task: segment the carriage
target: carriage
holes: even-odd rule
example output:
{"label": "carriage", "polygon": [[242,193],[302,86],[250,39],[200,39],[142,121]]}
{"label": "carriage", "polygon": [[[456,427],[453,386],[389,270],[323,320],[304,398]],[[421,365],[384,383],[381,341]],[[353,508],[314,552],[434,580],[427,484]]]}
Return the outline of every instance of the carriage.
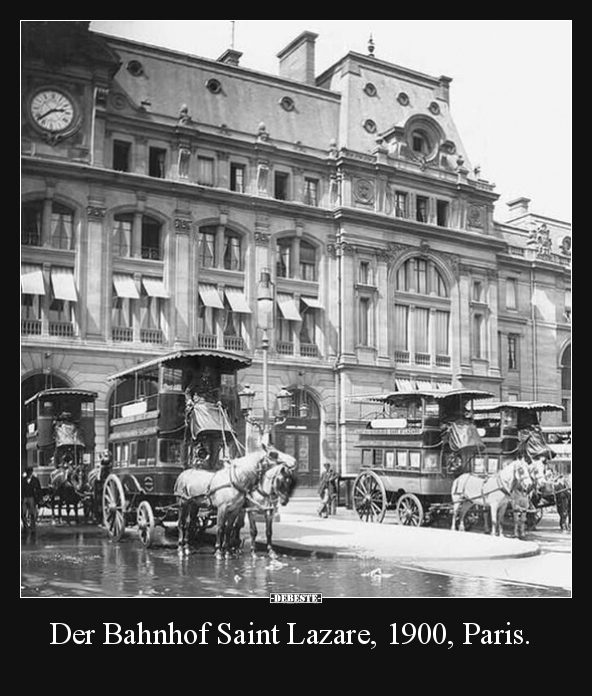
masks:
{"label": "carriage", "polygon": [[[176,479],[187,468],[215,471],[223,467],[225,461],[236,457],[240,446],[236,430],[240,412],[237,406],[236,385],[237,372],[249,366],[252,360],[242,355],[222,350],[195,349],[178,351],[149,360],[113,375],[108,379],[117,383],[111,408],[108,441],[114,467],[103,483],[101,501],[104,524],[112,540],[119,541],[127,527],[136,525],[140,540],[146,548],[153,544],[158,529],[164,529],[178,518],[178,505],[174,490]],[[215,524],[214,510],[201,510],[198,523],[202,530]]]}
{"label": "carriage", "polygon": [[451,512],[450,492],[454,478],[462,471],[474,471],[477,456],[483,456],[484,446],[472,419],[474,402],[494,398],[492,393],[476,390],[457,389],[448,391],[434,390],[411,390],[350,398],[353,403],[381,405],[380,417],[372,418],[364,429],[358,431],[359,442],[357,446],[361,451],[361,470],[353,483],[352,492],[353,506],[361,519],[370,522],[382,522],[388,510],[395,510],[400,524],[412,526],[426,525]]}
{"label": "carriage", "polygon": [[95,443],[95,402],[97,395],[95,391],[71,388],[48,388],[37,393],[25,401],[26,439],[26,466],[32,466],[39,481],[44,495],[48,495],[51,489],[51,475],[56,468],[68,462],[85,475],[93,464]]}

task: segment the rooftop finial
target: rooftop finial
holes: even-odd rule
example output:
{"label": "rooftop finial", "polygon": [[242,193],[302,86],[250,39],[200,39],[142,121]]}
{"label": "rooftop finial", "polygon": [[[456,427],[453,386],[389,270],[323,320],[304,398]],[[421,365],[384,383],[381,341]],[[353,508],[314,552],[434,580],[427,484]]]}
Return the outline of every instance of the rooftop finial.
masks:
{"label": "rooftop finial", "polygon": [[235,20],[231,20],[231,48],[234,49],[235,45]]}
{"label": "rooftop finial", "polygon": [[371,57],[372,56],[374,55],[375,47],[374,41],[371,33],[370,35],[368,45],[368,53]]}

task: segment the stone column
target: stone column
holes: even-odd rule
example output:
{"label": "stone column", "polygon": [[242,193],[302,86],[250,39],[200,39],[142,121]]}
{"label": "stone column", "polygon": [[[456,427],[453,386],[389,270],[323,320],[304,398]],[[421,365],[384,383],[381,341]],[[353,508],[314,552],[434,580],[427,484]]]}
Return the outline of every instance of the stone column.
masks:
{"label": "stone column", "polygon": [[170,259],[171,270],[170,279],[170,303],[176,308],[171,317],[171,338],[176,345],[183,346],[190,345],[194,330],[197,310],[195,301],[194,275],[192,267],[191,231],[192,223],[190,219],[178,216],[174,220],[174,237],[172,241]]}
{"label": "stone column", "polygon": [[[104,308],[108,302],[108,293],[104,292],[104,280],[107,276],[105,270],[106,254],[110,253],[110,244],[105,243],[106,234],[104,229],[106,208],[89,201],[86,213],[86,233],[80,234],[81,242],[79,251],[80,267],[80,276],[79,285],[81,292],[81,305],[87,309],[82,312],[80,317],[81,327],[81,338],[87,338],[91,339],[106,338],[106,327],[104,321]],[[105,283],[110,286],[110,274]]]}

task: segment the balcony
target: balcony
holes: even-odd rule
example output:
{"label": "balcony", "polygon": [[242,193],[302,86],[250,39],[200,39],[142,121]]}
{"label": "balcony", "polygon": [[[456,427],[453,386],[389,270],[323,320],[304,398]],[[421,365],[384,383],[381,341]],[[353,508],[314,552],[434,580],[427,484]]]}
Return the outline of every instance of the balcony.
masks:
{"label": "balcony", "polygon": [[398,350],[399,351],[395,351],[395,362],[398,363],[405,364],[409,364],[410,362],[410,354],[408,351],[404,351]]}
{"label": "balcony", "polygon": [[21,319],[21,334],[26,335],[41,335],[42,327],[41,320],[35,319]]}
{"label": "balcony", "polygon": [[74,336],[74,328],[72,322],[49,322],[49,336],[65,337],[69,338]]}
{"label": "balcony", "polygon": [[415,353],[414,357],[416,366],[417,365],[429,366],[431,363],[431,358],[430,354],[420,353]]}
{"label": "balcony", "polygon": [[237,351],[241,352],[245,350],[245,343],[243,337],[229,336],[224,336],[224,346],[225,350],[233,351]]}
{"label": "balcony", "polygon": [[277,341],[276,346],[276,350],[279,355],[294,355],[294,343],[290,342],[282,341]]}
{"label": "balcony", "polygon": [[162,330],[158,329],[141,329],[140,334],[140,339],[142,343],[161,344],[163,343],[163,334]]}
{"label": "balcony", "polygon": [[451,365],[451,357],[447,355],[436,355],[436,366],[439,367],[450,367]]}
{"label": "balcony", "polygon": [[161,254],[159,248],[151,247],[141,247],[141,255],[142,259],[161,260]]}
{"label": "balcony", "polygon": [[21,232],[21,244],[28,246],[41,246],[41,237],[40,233],[36,232]]}
{"label": "balcony", "polygon": [[308,344],[300,343],[300,357],[315,358],[319,357],[319,353],[318,346],[314,344]]}
{"label": "balcony", "polygon": [[197,337],[197,346],[200,348],[213,349],[217,349],[217,336],[213,335],[199,334]]}
{"label": "balcony", "polygon": [[133,329],[129,327],[112,327],[112,340],[119,342],[133,342]]}

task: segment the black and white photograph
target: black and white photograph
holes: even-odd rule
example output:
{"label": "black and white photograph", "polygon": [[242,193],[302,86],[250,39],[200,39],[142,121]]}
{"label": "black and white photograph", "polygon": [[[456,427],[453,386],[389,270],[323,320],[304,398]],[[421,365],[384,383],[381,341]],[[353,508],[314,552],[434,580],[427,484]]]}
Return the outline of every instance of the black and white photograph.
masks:
{"label": "black and white photograph", "polygon": [[[20,93],[21,97],[20,598],[255,599],[289,618],[290,605],[364,599],[572,598],[571,183],[572,20],[20,20]],[[353,623],[322,637],[303,623],[244,629],[203,613],[191,630],[167,638],[190,644],[354,644],[373,649],[379,638]],[[91,627],[105,644],[158,643],[159,635],[132,629],[114,615],[95,627],[52,623],[51,644],[91,642]],[[444,624],[395,623],[384,620],[389,644],[453,644]],[[529,643],[518,624],[493,632],[465,623],[464,643]]]}

